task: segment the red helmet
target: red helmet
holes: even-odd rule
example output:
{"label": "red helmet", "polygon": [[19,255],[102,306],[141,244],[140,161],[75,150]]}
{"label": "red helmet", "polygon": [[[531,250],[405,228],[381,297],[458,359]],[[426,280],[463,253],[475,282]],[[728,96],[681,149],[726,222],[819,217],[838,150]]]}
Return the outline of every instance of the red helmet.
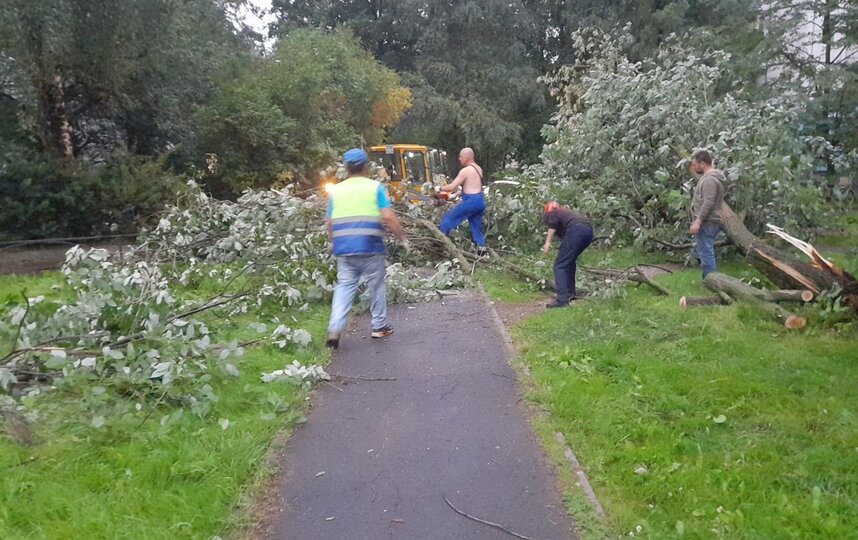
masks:
{"label": "red helmet", "polygon": [[552,201],[547,202],[544,207],[544,213],[548,213],[559,208],[560,207],[558,203],[557,202],[552,200]]}

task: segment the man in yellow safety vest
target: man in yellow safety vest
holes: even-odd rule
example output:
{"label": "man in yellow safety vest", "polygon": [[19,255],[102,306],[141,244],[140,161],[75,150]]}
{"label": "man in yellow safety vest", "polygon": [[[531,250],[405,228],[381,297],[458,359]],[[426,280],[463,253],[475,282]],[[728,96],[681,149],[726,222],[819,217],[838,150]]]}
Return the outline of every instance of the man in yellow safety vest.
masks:
{"label": "man in yellow safety vest", "polygon": [[361,277],[365,275],[371,295],[372,338],[382,338],[390,335],[394,332],[387,319],[385,275],[386,271],[384,237],[385,227],[393,233],[403,247],[408,248],[408,243],[398,219],[392,208],[384,186],[368,177],[369,157],[363,149],[355,148],[346,152],[343,159],[348,177],[331,189],[328,202],[327,219],[328,231],[332,241],[333,254],[337,257],[337,283],[334,291],[326,345],[334,349],[338,348],[340,335],[346,324]]}

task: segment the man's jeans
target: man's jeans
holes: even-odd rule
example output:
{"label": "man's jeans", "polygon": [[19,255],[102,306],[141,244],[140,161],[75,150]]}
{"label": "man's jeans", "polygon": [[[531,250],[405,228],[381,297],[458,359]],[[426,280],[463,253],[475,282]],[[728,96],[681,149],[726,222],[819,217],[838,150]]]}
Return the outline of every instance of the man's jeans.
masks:
{"label": "man's jeans", "polygon": [[385,279],[386,267],[384,254],[371,254],[367,255],[353,255],[337,257],[337,283],[334,290],[331,315],[328,328],[329,332],[339,333],[345,328],[352,305],[361,277],[365,278],[371,297],[372,329],[378,329],[384,327],[387,321],[386,290]]}
{"label": "man's jeans", "polygon": [[700,227],[696,236],[696,245],[697,253],[701,263],[703,279],[708,274],[716,270],[715,252],[714,247],[716,238],[721,229],[720,224],[702,224]]}
{"label": "man's jeans", "polygon": [[461,202],[443,216],[440,223],[440,229],[445,235],[449,235],[452,230],[467,219],[469,222],[471,235],[474,242],[477,246],[484,247],[486,243],[483,230],[483,218],[486,207],[485,197],[481,192],[474,194],[463,194]]}
{"label": "man's jeans", "polygon": [[593,242],[593,229],[591,225],[584,223],[577,223],[568,228],[562,240],[554,266],[556,302],[561,303],[567,303],[576,296],[576,283],[577,257]]}

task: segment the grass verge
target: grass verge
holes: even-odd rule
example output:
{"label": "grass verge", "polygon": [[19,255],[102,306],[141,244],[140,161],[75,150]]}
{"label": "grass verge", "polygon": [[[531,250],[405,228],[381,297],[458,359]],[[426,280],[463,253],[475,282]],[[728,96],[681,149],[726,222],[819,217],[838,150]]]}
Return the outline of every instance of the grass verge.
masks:
{"label": "grass verge", "polygon": [[[118,410],[98,429],[86,422],[95,407],[110,394],[121,390],[105,385],[62,387],[39,396],[40,420],[34,425],[38,444],[23,448],[0,434],[0,539],[37,538],[208,538],[247,525],[248,511],[234,511],[243,494],[258,487],[266,476],[264,459],[274,436],[302,420],[306,391],[285,383],[261,383],[260,373],[280,369],[295,358],[304,363],[327,363],[330,354],[322,347],[326,318],[325,309],[319,305],[305,313],[290,313],[315,339],[306,350],[282,350],[266,345],[250,348],[240,360],[238,377],[212,372],[209,382],[218,399],[207,415],[200,417],[175,404],[111,394]],[[248,340],[260,337],[247,324],[271,319],[265,310],[238,318],[220,319],[210,314],[206,324],[221,341]],[[30,278],[10,277],[0,278],[0,295],[5,298],[26,287],[29,296],[59,293],[52,286],[61,281],[57,274]]]}
{"label": "grass verge", "polygon": [[[585,300],[568,309],[540,313],[512,328],[513,337],[533,380],[527,396],[548,413],[537,419],[536,427],[550,453],[561,462],[552,434],[561,432],[582,462],[608,515],[602,526],[594,526],[573,484],[565,495],[573,515],[585,515],[584,537],[629,536],[656,538],[853,538],[858,520],[858,396],[854,391],[858,378],[858,332],[855,325],[823,326],[808,308],[809,327],[803,332],[788,331],[748,306],[704,307],[680,311],[677,306],[679,295],[703,295],[697,269],[657,278],[675,294],[661,298],[645,287],[625,287],[625,297]],[[743,262],[725,265],[724,271],[744,278],[755,275]]]}

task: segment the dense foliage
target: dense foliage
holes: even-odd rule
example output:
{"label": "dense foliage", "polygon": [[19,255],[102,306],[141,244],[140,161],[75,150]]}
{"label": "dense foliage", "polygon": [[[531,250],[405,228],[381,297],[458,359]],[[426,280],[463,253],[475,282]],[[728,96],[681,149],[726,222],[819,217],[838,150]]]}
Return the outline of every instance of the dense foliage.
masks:
{"label": "dense foliage", "polygon": [[[702,63],[718,71],[705,99],[725,105],[728,93],[741,106],[762,108],[769,131],[793,124],[795,139],[821,137],[815,168],[826,173],[829,187],[853,173],[842,166],[856,146],[856,6],[854,0],[757,4],[743,0],[720,0],[702,5],[676,0],[653,2],[526,0],[471,0],[467,2],[316,0],[309,2],[273,0],[273,41],[261,46],[260,37],[235,18],[248,1],[216,2],[209,0],[33,1],[9,0],[0,9],[0,197],[11,201],[26,187],[28,199],[56,201],[29,213],[25,204],[13,204],[4,214],[5,237],[98,232],[116,222],[121,227],[143,221],[150,208],[172,198],[173,177],[189,174],[215,159],[219,170],[207,178],[207,188],[220,197],[236,198],[244,188],[316,182],[316,171],[348,146],[388,141],[423,143],[452,151],[471,145],[489,174],[511,164],[537,163],[550,130],[541,130],[554,114],[568,116],[569,103],[548,88],[565,84],[604,55],[583,45],[573,32],[584,26],[610,33],[631,20],[621,49],[625,59],[643,73],[656,64],[666,69],[667,48],[680,46],[671,35],[689,33],[680,41],[694,50]],[[138,182],[150,177],[149,186],[131,186],[126,193],[140,193],[140,201],[113,195],[116,173],[93,170],[117,161]],[[803,96],[813,99],[779,118],[782,102]],[[697,127],[693,146],[715,140],[720,132]],[[80,201],[78,215],[70,215],[57,201]],[[667,116],[667,129],[684,130],[677,116]],[[664,167],[649,168],[638,162],[637,168],[650,177]],[[597,125],[577,131],[584,138],[595,137]],[[755,120],[736,111],[723,121]],[[82,204],[80,191],[93,191],[92,204]],[[760,135],[754,144],[767,144],[773,135]],[[676,206],[672,194],[658,205]]]}
{"label": "dense foliage", "polygon": [[181,178],[165,167],[164,160],[140,156],[126,156],[112,160],[106,165],[94,168],[75,162],[69,163],[46,156],[27,160],[12,159],[0,167],[0,239],[70,236],[85,236],[136,232],[144,224],[153,220],[163,210],[165,201],[171,199],[182,187]]}
{"label": "dense foliage", "polygon": [[548,80],[561,106],[546,132],[550,140],[543,153],[543,164],[530,172],[548,180],[551,194],[598,216],[601,227],[640,242],[654,236],[668,241],[687,230],[690,189],[695,184],[687,166],[694,148],[708,147],[728,177],[728,200],[738,210],[745,213],[748,226],[759,230],[767,221],[790,226],[815,224],[824,216],[822,200],[826,178],[814,174],[827,156],[838,173],[848,172],[856,158],[819,136],[802,135],[798,127],[805,105],[793,92],[778,92],[764,101],[750,99],[743,81],[732,78],[729,55],[720,51],[699,51],[676,39],[666,40],[652,59],[633,62],[625,50],[634,42],[627,33],[615,39],[599,31],[575,33],[578,50],[587,51],[590,59],[586,67],[564,67]]}

